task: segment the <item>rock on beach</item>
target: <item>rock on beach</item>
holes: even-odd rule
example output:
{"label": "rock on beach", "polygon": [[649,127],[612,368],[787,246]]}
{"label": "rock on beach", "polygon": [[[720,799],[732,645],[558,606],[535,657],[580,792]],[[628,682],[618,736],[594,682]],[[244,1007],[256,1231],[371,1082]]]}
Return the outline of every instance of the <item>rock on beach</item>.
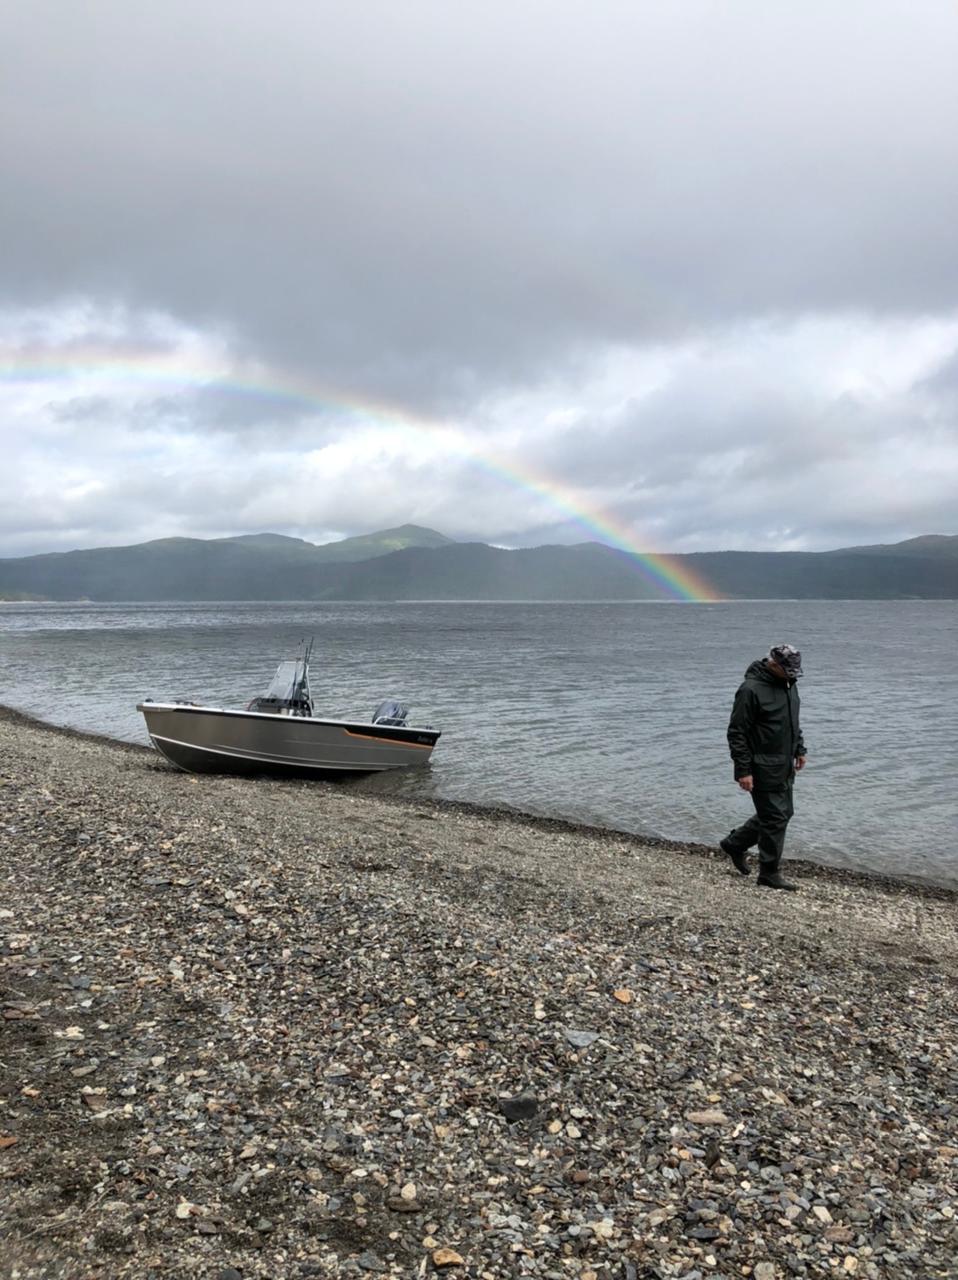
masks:
{"label": "rock on beach", "polygon": [[804,867],[801,895],[764,894],[707,851],[506,814],[372,796],[361,786],[186,776],[147,750],[50,728],[0,711],[0,1275],[6,1279],[429,1276],[610,1280],[854,1276],[877,1280],[955,1278],[958,1249],[958,917],[954,893]]}

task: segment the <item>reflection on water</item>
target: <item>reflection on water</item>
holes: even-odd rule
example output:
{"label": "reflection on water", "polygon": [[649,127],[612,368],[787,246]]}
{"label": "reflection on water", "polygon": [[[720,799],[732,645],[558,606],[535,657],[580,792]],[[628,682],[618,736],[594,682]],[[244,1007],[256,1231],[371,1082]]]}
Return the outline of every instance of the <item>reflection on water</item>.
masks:
{"label": "reflection on water", "polygon": [[724,737],[731,697],[749,661],[783,638],[802,648],[806,674],[801,686],[810,766],[798,781],[789,852],[822,861],[958,883],[953,721],[958,691],[953,655],[958,606],[952,602],[742,602],[723,604],[474,604],[0,605],[0,701],[49,720],[140,742],[148,741],[134,704],[147,695],[242,707],[305,636],[317,638],[311,680],[319,713],[368,719],[381,699],[394,694],[411,705],[414,719],[444,729],[430,768],[352,782],[360,790],[504,804],[531,811],[651,834],[713,842],[741,820],[751,804],[732,784]]}

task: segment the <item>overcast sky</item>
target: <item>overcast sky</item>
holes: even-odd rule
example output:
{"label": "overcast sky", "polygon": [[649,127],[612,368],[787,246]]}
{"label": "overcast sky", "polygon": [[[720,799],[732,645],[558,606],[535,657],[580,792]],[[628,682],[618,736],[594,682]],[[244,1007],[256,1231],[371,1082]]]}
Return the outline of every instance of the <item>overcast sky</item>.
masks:
{"label": "overcast sky", "polygon": [[648,550],[832,547],[958,529],[958,7],[950,0],[455,0],[269,1],[8,0],[0,5],[0,556],[131,542],[180,533],[207,537],[270,529],[319,541],[412,521],[458,537],[521,545],[595,537],[570,512],[609,524]]}

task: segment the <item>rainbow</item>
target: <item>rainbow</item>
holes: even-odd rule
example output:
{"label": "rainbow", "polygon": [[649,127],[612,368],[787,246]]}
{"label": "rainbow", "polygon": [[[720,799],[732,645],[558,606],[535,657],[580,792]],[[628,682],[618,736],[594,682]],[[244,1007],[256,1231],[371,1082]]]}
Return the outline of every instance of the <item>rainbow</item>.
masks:
{"label": "rainbow", "polygon": [[11,354],[0,351],[0,383],[70,382],[81,378],[194,390],[213,389],[270,402],[296,405],[310,412],[334,412],[347,418],[409,432],[424,433],[496,480],[539,499],[584,533],[626,556],[643,578],[669,599],[690,602],[713,602],[723,598],[704,578],[674,556],[644,551],[637,545],[633,531],[626,523],[590,507],[569,487],[507,459],[479,449],[454,426],[411,414],[389,403],[306,384],[293,377],[279,378],[256,369],[252,378],[239,377],[226,363],[218,369],[207,357],[199,363],[183,353],[119,355],[110,350],[70,346],[67,358],[18,350]]}

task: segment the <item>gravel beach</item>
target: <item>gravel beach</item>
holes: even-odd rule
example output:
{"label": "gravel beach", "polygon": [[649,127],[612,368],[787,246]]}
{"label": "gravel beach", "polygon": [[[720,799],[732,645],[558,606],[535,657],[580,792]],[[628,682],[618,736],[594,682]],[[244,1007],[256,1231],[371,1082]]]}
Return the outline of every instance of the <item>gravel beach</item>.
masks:
{"label": "gravel beach", "polygon": [[814,1276],[958,1277],[958,898],[950,892],[789,863],[801,894],[763,891],[709,851],[460,806],[370,798],[345,785],[186,776],[148,750],[55,730],[5,711],[0,716],[0,1274],[9,1278],[403,1276],[625,1280]]}

